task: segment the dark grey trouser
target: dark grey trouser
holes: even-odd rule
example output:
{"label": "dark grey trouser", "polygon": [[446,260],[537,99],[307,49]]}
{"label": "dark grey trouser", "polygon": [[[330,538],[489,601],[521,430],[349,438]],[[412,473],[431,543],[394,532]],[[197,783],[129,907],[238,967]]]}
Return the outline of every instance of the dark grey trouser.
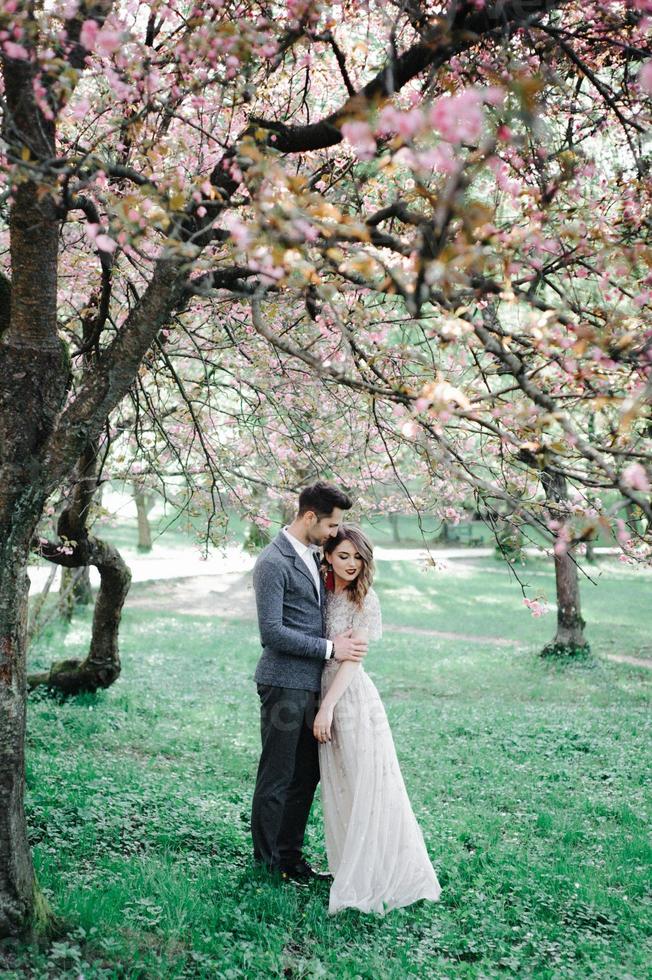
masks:
{"label": "dark grey trouser", "polygon": [[257,688],[261,703],[261,732],[262,750],[252,803],[251,826],[255,859],[272,867],[301,860],[304,834],[319,776],[318,743],[313,734],[312,727],[318,704],[318,692],[279,687],[258,683]]}

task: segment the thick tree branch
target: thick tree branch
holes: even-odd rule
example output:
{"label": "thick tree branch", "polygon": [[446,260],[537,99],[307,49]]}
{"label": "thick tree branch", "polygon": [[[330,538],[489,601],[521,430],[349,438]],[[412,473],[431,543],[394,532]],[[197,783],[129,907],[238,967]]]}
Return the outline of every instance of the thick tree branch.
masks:
{"label": "thick tree branch", "polygon": [[144,356],[160,329],[168,322],[173,310],[177,308],[186,283],[186,259],[164,256],[157,261],[149,285],[125,320],[115,340],[101,352],[92,371],[86,372],[77,395],[63,412],[51,437],[46,455],[46,470],[51,493],[70,470],[86,445],[100,435],[107,417],[129,390]]}
{"label": "thick tree branch", "polygon": [[330,115],[315,123],[301,126],[289,126],[279,121],[253,118],[245,134],[252,135],[260,128],[268,131],[267,144],[282,153],[298,153],[311,151],[338,144],[342,139],[341,124],[349,118],[356,118],[370,106],[379,104],[390,97],[427,69],[438,69],[454,56],[495,34],[504,35],[528,24],[535,18],[562,5],[565,0],[513,0],[493,3],[479,12],[473,4],[462,3],[458,9],[449,32],[438,25],[421,42],[414,45],[398,57],[389,61],[374,78]]}
{"label": "thick tree branch", "polygon": [[131,573],[115,546],[90,536],[69,549],[62,550],[61,545],[52,542],[42,541],[35,542],[35,550],[49,561],[71,569],[93,564],[100,573],[101,582],[95,605],[90,648],[86,660],[71,659],[54,663],[47,672],[28,676],[27,681],[30,688],[43,685],[66,694],[74,694],[84,691],[93,691],[110,686],[119,675],[121,666],[118,649],[118,633],[122,609],[131,581]]}
{"label": "thick tree branch", "polygon": [[10,322],[11,296],[11,283],[8,277],[0,270],[0,339],[7,328],[8,329]]}

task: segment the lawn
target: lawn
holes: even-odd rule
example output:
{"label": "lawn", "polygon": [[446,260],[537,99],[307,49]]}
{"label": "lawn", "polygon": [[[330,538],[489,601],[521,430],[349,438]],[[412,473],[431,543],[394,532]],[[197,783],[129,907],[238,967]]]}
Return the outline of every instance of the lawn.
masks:
{"label": "lawn", "polygon": [[[504,561],[491,558],[474,559],[470,550],[468,559],[449,561],[437,572],[410,561],[383,561],[378,563],[377,587],[382,600],[385,619],[392,623],[480,636],[511,639],[538,649],[554,635],[556,614],[553,563],[547,558],[530,558],[510,570]],[[595,566],[583,563],[580,578],[582,613],[587,623],[586,636],[598,655],[613,652],[652,657],[652,571],[623,565],[614,558],[602,558]],[[522,591],[513,574],[518,574],[529,598],[543,597],[550,611],[540,618],[534,618],[524,608]]]}
{"label": "lawn", "polygon": [[[611,563],[597,568],[598,586],[583,596],[595,660],[570,666],[541,660],[535,653],[551,635],[553,616],[532,620],[501,564],[486,560],[428,573],[407,562],[381,562],[377,584],[388,630],[366,663],[387,707],[405,780],[443,889],[441,900],[374,917],[350,911],[327,917],[327,886],[320,882],[306,890],[271,883],[251,870],[248,816],[259,747],[257,699],[251,677],[259,649],[254,623],[126,608],[122,633],[123,673],[109,691],[58,703],[40,694],[30,697],[27,764],[29,828],[39,882],[66,927],[41,948],[5,948],[0,959],[3,980],[15,977],[98,978],[425,978],[563,977],[643,978],[650,963],[650,849],[646,833],[650,816],[650,670],[605,659],[610,650],[650,655],[650,576]],[[84,650],[91,620],[87,611],[65,632],[53,627],[32,652],[31,667]],[[318,865],[325,862],[318,800],[309,825],[308,853]],[[534,561],[522,570],[527,580],[552,598],[549,566]],[[435,635],[443,631],[463,633],[463,640]],[[496,637],[517,642],[499,646]]]}

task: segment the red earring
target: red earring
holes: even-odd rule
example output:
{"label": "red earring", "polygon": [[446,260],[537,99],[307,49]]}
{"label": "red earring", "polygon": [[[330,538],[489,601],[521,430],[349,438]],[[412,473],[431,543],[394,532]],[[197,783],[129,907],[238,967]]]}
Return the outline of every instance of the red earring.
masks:
{"label": "red earring", "polygon": [[327,591],[334,592],[334,574],[332,566],[329,566],[326,572],[325,581],[325,586]]}

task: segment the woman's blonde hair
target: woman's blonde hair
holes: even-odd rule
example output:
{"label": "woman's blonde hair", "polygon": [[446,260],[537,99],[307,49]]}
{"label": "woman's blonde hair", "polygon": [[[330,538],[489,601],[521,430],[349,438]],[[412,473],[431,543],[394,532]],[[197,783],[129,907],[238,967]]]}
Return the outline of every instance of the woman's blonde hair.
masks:
{"label": "woman's blonde hair", "polygon": [[[356,579],[346,586],[346,591],[350,592],[349,597],[359,608],[363,605],[364,599],[370,588],[373,580],[375,569],[373,558],[373,547],[370,541],[358,526],[341,524],[336,536],[327,540],[323,547],[325,558],[329,555],[344,541],[351,541],[362,560],[362,567]],[[326,563],[326,571],[330,566]]]}

